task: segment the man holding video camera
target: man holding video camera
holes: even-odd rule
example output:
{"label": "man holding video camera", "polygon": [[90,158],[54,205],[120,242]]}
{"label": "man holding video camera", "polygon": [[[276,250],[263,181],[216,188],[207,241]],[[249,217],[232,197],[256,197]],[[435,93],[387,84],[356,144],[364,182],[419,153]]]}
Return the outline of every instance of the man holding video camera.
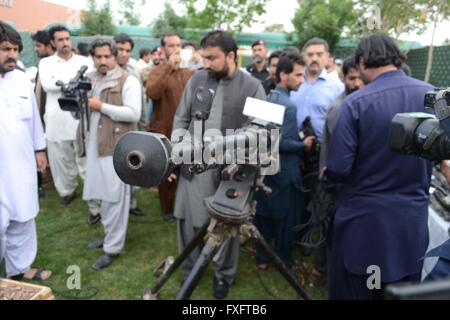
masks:
{"label": "man holding video camera", "polygon": [[[194,122],[197,118],[194,114],[200,101],[198,89],[203,87],[203,92],[215,92],[209,97],[208,106],[209,110],[204,110],[205,118],[205,129],[216,129],[224,134],[227,129],[237,129],[242,127],[247,119],[242,113],[247,97],[252,97],[262,100],[266,100],[266,95],[260,81],[242,72],[237,66],[237,45],[233,38],[223,31],[212,31],[203,38],[201,43],[205,69],[196,73],[188,82],[184,91],[181,101],[174,118],[172,141],[178,142],[181,137],[177,136],[177,129],[190,130],[191,136],[193,132]],[[204,203],[204,199],[214,194],[218,185],[218,170],[209,170],[198,175],[190,175],[187,171],[182,169],[179,177],[175,205],[175,215],[178,223],[177,228],[179,249],[181,252],[202,226],[208,221],[209,215]],[[216,298],[221,299],[227,296],[229,287],[235,279],[239,253],[239,236],[227,238],[215,258],[216,264],[213,293]],[[197,248],[184,262],[182,266],[183,276],[185,280],[200,253],[201,248]],[[169,179],[173,180],[177,177],[173,173]]]}
{"label": "man holding video camera", "polygon": [[345,98],[330,141],[326,172],[326,176],[331,182],[343,183],[337,199],[333,230],[329,280],[329,299],[383,299],[383,288],[390,283],[409,281],[420,281],[422,263],[420,259],[425,253],[428,243],[428,229],[427,224],[429,191],[431,172],[431,162],[414,156],[395,153],[389,148],[389,132],[392,119],[397,113],[414,112],[423,112],[425,92],[433,88],[428,84],[406,76],[404,72],[398,69],[405,58],[393,40],[383,35],[371,35],[360,42],[356,50],[355,57],[363,82],[368,85]]}
{"label": "man holding video camera", "polygon": [[96,71],[88,77],[92,80],[92,96],[89,100],[89,108],[91,112],[90,121],[90,129],[85,140],[86,152],[86,176],[83,193],[83,200],[101,200],[101,221],[104,227],[105,236],[103,241],[99,240],[89,244],[89,248],[103,248],[104,254],[94,263],[93,268],[99,270],[108,267],[118,255],[124,247],[128,222],[130,203],[130,186],[121,181],[114,170],[112,157],[115,145],[120,137],[127,132],[137,129],[137,123],[140,119],[142,104],[142,90],[139,80],[135,77],[130,75],[119,66],[116,59],[118,51],[114,41],[102,38],[98,38],[92,42],[90,52],[94,60]]}
{"label": "man holding video camera", "polygon": [[68,206],[76,197],[75,191],[78,185],[77,178],[77,174],[84,178],[84,159],[78,157],[75,148],[75,138],[77,126],[79,121],[73,118],[70,112],[63,111],[58,103],[58,99],[61,95],[61,88],[54,84],[59,80],[67,83],[74,77],[82,65],[89,65],[89,59],[72,53],[72,44],[69,30],[63,26],[54,26],[49,31],[52,45],[56,48],[56,54],[41,60],[39,64],[39,78],[43,88],[47,94],[44,119],[45,121],[46,137],[48,142],[48,150],[49,162],[55,186],[58,193],[61,198],[61,206]]}

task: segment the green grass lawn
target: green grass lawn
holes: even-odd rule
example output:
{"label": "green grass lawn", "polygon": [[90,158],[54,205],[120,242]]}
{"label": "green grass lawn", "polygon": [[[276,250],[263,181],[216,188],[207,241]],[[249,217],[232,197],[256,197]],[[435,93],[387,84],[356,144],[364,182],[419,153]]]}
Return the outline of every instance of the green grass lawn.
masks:
{"label": "green grass lawn", "polygon": [[[101,271],[92,270],[91,266],[102,253],[101,249],[88,249],[87,244],[94,240],[103,238],[103,229],[101,223],[90,227],[86,222],[88,212],[86,203],[79,197],[66,208],[61,208],[56,191],[48,189],[46,197],[41,200],[41,210],[37,220],[38,244],[38,255],[34,265],[45,267],[53,272],[52,278],[42,284],[52,288],[57,299],[74,299],[78,294],[78,298],[107,299],[141,299],[144,290],[155,284],[157,280],[153,275],[154,268],[168,256],[176,256],[178,252],[176,245],[176,224],[163,222],[159,212],[158,193],[153,190],[140,190],[137,194],[139,207],[145,210],[146,217],[130,217],[127,238],[124,251],[110,267]],[[287,282],[272,266],[266,271],[258,271],[248,243],[241,248],[238,273],[235,284],[231,288],[227,299],[298,299],[297,295]],[[211,263],[191,297],[191,299],[214,299],[212,295],[213,266]],[[181,274],[178,270],[169,280],[160,291],[160,299],[174,299],[179,289]],[[298,277],[304,279],[307,291],[316,299],[326,298],[326,287],[313,284],[309,275],[298,272]],[[71,274],[67,274],[67,267],[77,265],[81,271],[81,291],[67,289],[66,283]],[[81,195],[82,190],[80,186],[76,194]]]}

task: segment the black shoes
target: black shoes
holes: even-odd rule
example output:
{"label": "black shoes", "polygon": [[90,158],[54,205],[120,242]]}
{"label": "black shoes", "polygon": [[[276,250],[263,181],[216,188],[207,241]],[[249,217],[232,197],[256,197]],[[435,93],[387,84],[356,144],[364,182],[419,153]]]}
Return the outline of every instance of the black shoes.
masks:
{"label": "black shoes", "polygon": [[90,213],[89,213],[88,217],[87,222],[89,225],[94,225],[100,221],[101,220],[101,216],[100,214],[94,215]]}
{"label": "black shoes", "polygon": [[38,187],[38,198],[41,199],[45,197],[46,193],[43,187],[41,186],[42,187]]}
{"label": "black shoes", "polygon": [[228,294],[229,289],[229,285],[225,280],[221,279],[214,278],[213,287],[213,294],[216,299],[224,299]]}
{"label": "black shoes", "polygon": [[67,196],[61,198],[61,204],[63,207],[67,207],[76,197],[76,192],[74,191],[73,193]]}
{"label": "black shoes", "polygon": [[302,255],[302,256],[307,257],[312,255],[312,248],[308,246],[301,245],[300,247],[300,251]]}
{"label": "black shoes", "polygon": [[103,248],[103,241],[101,240],[98,240],[94,241],[88,244],[88,248],[93,249]]}
{"label": "black shoes", "polygon": [[106,253],[104,253],[92,266],[92,268],[98,271],[99,270],[106,268],[111,265],[114,260],[118,257],[118,254],[114,255]]}
{"label": "black shoes", "polygon": [[176,219],[173,213],[170,213],[166,214],[161,214],[162,217],[165,222],[172,223],[176,221]]}
{"label": "black shoes", "polygon": [[135,209],[130,209],[129,214],[132,215],[142,217],[140,216],[145,216],[145,215],[144,211],[139,208],[133,208]]}

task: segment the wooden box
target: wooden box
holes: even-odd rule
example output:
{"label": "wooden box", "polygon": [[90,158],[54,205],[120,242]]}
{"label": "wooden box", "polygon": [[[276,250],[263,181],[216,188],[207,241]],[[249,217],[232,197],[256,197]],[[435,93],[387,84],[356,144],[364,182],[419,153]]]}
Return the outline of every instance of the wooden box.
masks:
{"label": "wooden box", "polygon": [[[51,288],[44,286],[37,285],[29,283],[0,278],[0,300],[53,300],[55,299],[53,294]],[[11,293],[13,295],[11,298]]]}

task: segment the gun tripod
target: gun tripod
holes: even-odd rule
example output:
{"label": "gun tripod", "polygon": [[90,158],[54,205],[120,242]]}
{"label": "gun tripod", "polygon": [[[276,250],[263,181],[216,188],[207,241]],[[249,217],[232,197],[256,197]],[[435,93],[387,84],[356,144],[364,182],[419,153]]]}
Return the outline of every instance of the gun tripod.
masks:
{"label": "gun tripod", "polygon": [[[188,276],[181,287],[176,297],[177,300],[184,300],[189,299],[192,293],[199,282],[203,274],[209,263],[224,243],[226,238],[236,236],[239,231],[244,227],[249,230],[252,238],[256,240],[280,273],[304,300],[310,300],[311,298],[297,280],[289,271],[285,265],[264,239],[258,230],[250,221],[250,215],[254,212],[255,204],[242,203],[238,201],[232,205],[234,200],[238,200],[241,196],[247,198],[254,185],[254,178],[256,174],[254,168],[248,166],[243,168],[240,174],[239,183],[236,183],[236,179],[231,179],[222,181],[216,193],[213,197],[208,198],[205,202],[211,216],[210,222],[205,223],[192,240],[191,240],[169,268],[162,275],[157,283],[145,292],[144,296],[144,300],[156,300],[159,291],[170,277],[197,246],[201,244],[206,235],[206,241],[197,260]],[[235,167],[230,166],[231,172],[237,173]],[[237,215],[236,208],[242,209]]]}

